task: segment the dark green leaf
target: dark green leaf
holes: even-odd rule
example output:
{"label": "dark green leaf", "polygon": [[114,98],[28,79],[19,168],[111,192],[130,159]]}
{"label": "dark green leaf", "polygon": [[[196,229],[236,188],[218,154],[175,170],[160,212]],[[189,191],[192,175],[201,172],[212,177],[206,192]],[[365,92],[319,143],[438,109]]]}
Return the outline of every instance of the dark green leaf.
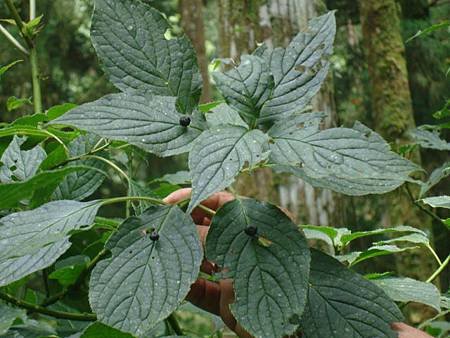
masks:
{"label": "dark green leaf", "polygon": [[344,262],[348,262],[351,267],[361,262],[375,257],[388,255],[398,253],[409,250],[417,249],[419,246],[415,246],[403,247],[401,248],[395,245],[373,245],[368,249],[364,251],[360,252],[354,252],[336,257],[339,261]]}
{"label": "dark green leaf", "polygon": [[312,250],[312,257],[308,296],[308,302],[302,317],[302,325],[305,338],[344,337],[381,338],[390,337],[394,338],[398,335],[390,327],[390,323],[403,320],[401,312],[383,291],[356,273],[348,269],[331,257],[316,250]]}
{"label": "dark green leaf", "polygon": [[322,16],[312,19],[307,30],[298,34],[292,41],[286,49],[278,48],[272,51],[260,49],[261,53],[270,65],[270,69],[274,78],[275,86],[270,97],[264,104],[260,113],[260,121],[263,122],[269,120],[278,120],[294,113],[302,111],[318,91],[328,72],[329,66],[328,58],[332,52],[332,48],[336,30],[336,25],[334,12],[330,12]]}
{"label": "dark green leaf", "polygon": [[27,275],[51,265],[70,247],[69,236],[70,232],[92,224],[100,205],[99,201],[86,202],[64,201],[54,201],[33,210],[10,214],[0,219],[0,287],[9,284]]}
{"label": "dark green leaf", "polygon": [[87,328],[85,330],[80,336],[80,338],[133,338],[133,336],[127,333],[122,332],[111,327],[110,327],[98,322],[96,322],[92,324]]}
{"label": "dark green leaf", "polygon": [[21,147],[26,140],[26,138],[22,138],[15,136],[8,147],[2,155],[0,159],[0,182],[5,183],[10,183],[16,181],[24,181],[34,176],[39,168],[40,165],[47,155],[43,148],[39,145],[29,150],[21,150]]}
{"label": "dark green leaf", "polygon": [[246,55],[241,57],[241,64],[236,68],[234,68],[224,73],[217,72],[213,73],[216,84],[228,104],[239,112],[242,117],[248,124],[253,126],[258,118],[260,110],[264,104],[270,97],[274,84],[274,78],[270,70],[269,65],[263,58],[253,55]]}
{"label": "dark green leaf", "polygon": [[[377,193],[381,194],[395,189],[409,179],[409,174],[419,169],[416,165],[391,151],[388,144],[377,134],[361,124],[356,124],[353,129],[345,128],[333,128],[320,131],[317,119],[308,120],[307,116],[312,114],[302,114],[295,120],[280,122],[276,124],[268,131],[274,142],[270,146],[272,152],[271,158],[273,162],[284,166],[283,171],[290,171],[315,186],[330,189],[344,194],[357,196]],[[284,126],[289,122],[289,127]],[[299,123],[303,117],[303,121]]]}
{"label": "dark green leaf", "polygon": [[[237,301],[231,305],[231,310],[240,324],[249,332],[257,337],[281,337],[291,334],[299,327],[295,319],[300,317],[305,306],[309,269],[309,250],[304,237],[295,224],[278,208],[272,205],[249,199],[231,201],[219,209],[213,219],[206,241],[206,257],[220,266],[224,272],[224,277],[232,278]],[[252,236],[246,233],[248,227],[256,227],[256,235]],[[262,245],[258,238],[264,238],[267,245]]]}
{"label": "dark green leaf", "polygon": [[[442,109],[438,111],[433,114],[433,117],[437,119],[441,119],[445,118],[450,117],[450,99],[448,100],[447,100],[443,108]],[[450,68],[449,69],[450,71]]]}
{"label": "dark green leaf", "polygon": [[252,167],[267,158],[268,154],[265,150],[267,149],[268,140],[267,135],[258,130],[247,130],[246,128],[235,126],[224,126],[204,131],[196,141],[189,157],[189,166],[191,171],[193,192],[188,210],[192,211],[195,206],[214,193],[224,189],[232,183],[234,179],[245,166]]}
{"label": "dark green leaf", "polygon": [[[101,322],[117,329],[137,335],[142,335],[168,316],[178,307],[188,292],[191,284],[197,277],[202,258],[202,253],[196,229],[190,217],[182,212],[177,206],[155,206],[148,209],[138,217],[131,217],[125,221],[107,243],[107,248],[112,252],[112,257],[99,263],[92,272],[89,297],[91,306]],[[157,231],[159,235],[159,240],[151,241],[150,236],[153,231]]]}
{"label": "dark green leaf", "polygon": [[407,43],[419,37],[421,37],[425,35],[428,35],[438,30],[450,27],[450,21],[447,20],[440,23],[432,25],[431,26],[424,29],[425,30],[420,30],[413,36],[408,39],[405,43]]}
{"label": "dark green leaf", "polygon": [[[73,161],[71,164],[75,166],[80,165],[84,165],[93,169],[82,170],[69,174],[58,186],[52,195],[53,199],[59,199],[76,200],[80,201],[90,196],[100,187],[106,176],[101,172],[106,170],[107,165],[103,162],[95,159]],[[70,143],[68,146],[71,157],[81,156],[90,152],[99,140],[99,138],[91,134],[81,136]]]}
{"label": "dark green leaf", "polygon": [[177,97],[177,109],[183,113],[191,113],[198,102],[201,91],[201,79],[194,50],[188,38],[184,37],[169,40],[165,36],[166,31],[170,28],[165,18],[156,10],[138,1],[130,0],[95,0],[95,8],[92,25],[91,36],[96,51],[111,81],[121,90],[135,89],[142,91],[148,91],[156,95]]}
{"label": "dark green leaf", "polygon": [[89,262],[89,257],[80,255],[76,256],[71,256],[63,260],[57,262],[55,266],[55,270],[48,276],[50,280],[51,279],[57,280],[60,285],[64,286],[69,286],[75,283],[79,277],[82,272],[86,267]]}
{"label": "dark green leaf", "polygon": [[178,171],[178,172],[171,174],[167,174],[158,179],[157,179],[152,182],[166,182],[175,185],[181,185],[190,184],[190,180],[191,182],[189,171]]}
{"label": "dark green leaf", "polygon": [[395,301],[404,303],[411,302],[418,302],[432,307],[439,312],[440,310],[440,291],[432,284],[423,282],[408,278],[385,277],[385,278],[374,279],[372,282],[382,289],[389,297]]}
{"label": "dark green leaf", "polygon": [[188,127],[180,126],[180,119],[183,115],[179,114],[175,108],[175,99],[170,97],[149,96],[136,93],[121,93],[108,95],[94,102],[85,104],[73,109],[51,123],[65,124],[74,126],[113,140],[124,141],[161,156],[168,156],[182,153],[190,150],[190,146],[193,140],[199,136],[204,127],[204,121],[202,116],[195,114],[191,117],[192,121]]}

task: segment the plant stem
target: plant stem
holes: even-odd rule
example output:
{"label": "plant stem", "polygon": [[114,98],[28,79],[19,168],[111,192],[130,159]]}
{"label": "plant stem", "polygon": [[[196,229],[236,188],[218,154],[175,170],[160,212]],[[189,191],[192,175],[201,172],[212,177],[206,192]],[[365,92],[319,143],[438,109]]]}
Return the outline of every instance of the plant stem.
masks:
{"label": "plant stem", "polygon": [[442,263],[436,271],[428,278],[426,282],[432,282],[445,268],[448,265],[450,261],[450,255],[448,255],[446,259]]}
{"label": "plant stem", "polygon": [[176,334],[182,336],[183,334],[183,332],[174,314],[172,313],[167,319],[167,320],[172,328]]}
{"label": "plant stem", "polygon": [[30,59],[32,78],[33,94],[33,98],[34,112],[37,113],[42,113],[43,109],[42,108],[42,98],[41,94],[40,81],[39,77],[40,77],[38,61],[36,47],[35,49],[34,47],[30,49]]}
{"label": "plant stem", "polygon": [[74,313],[58,311],[51,310],[40,306],[17,299],[10,295],[2,292],[0,292],[0,299],[5,301],[16,306],[38,313],[54,317],[55,318],[74,320],[81,321],[96,321],[96,315],[91,313]]}
{"label": "plant stem", "polygon": [[119,197],[111,198],[103,200],[102,205],[107,205],[124,202],[133,201],[146,201],[157,204],[161,205],[165,205],[168,204],[159,199],[150,197],[140,196],[126,196],[122,197]]}
{"label": "plant stem", "polygon": [[31,0],[29,1],[30,13],[30,21],[36,18],[36,0]]}
{"label": "plant stem", "polygon": [[405,187],[408,194],[413,204],[417,207],[422,211],[427,214],[434,219],[434,220],[443,225],[447,228],[447,225],[443,222],[441,218],[431,211],[429,210],[418,202],[414,197],[407,184],[406,183]]}
{"label": "plant stem", "polygon": [[[11,0],[5,0],[6,4],[9,9],[14,20],[15,21],[21,35],[25,41],[28,46],[29,52],[29,57],[31,68],[32,77],[33,93],[33,97],[34,113],[42,113],[42,98],[41,93],[39,69],[37,55],[36,47],[34,42],[30,36],[26,32],[24,28],[24,24],[17,10]],[[31,7],[31,1],[30,4],[30,10],[33,10]],[[34,4],[34,9],[35,11],[35,2]]]}
{"label": "plant stem", "polygon": [[9,41],[20,51],[26,55],[29,55],[29,51],[23,46],[20,43],[14,36],[9,33],[9,31],[0,24],[0,31],[6,38]]}
{"label": "plant stem", "polygon": [[426,246],[432,254],[440,266],[441,264],[442,266],[442,262],[439,257],[435,251],[431,246],[432,245],[428,244]]}
{"label": "plant stem", "polygon": [[129,182],[131,181],[128,175],[119,167],[116,164],[109,160],[99,156],[93,155],[87,155],[83,156],[79,159],[90,158],[96,159],[106,163],[113,168],[118,172]]}

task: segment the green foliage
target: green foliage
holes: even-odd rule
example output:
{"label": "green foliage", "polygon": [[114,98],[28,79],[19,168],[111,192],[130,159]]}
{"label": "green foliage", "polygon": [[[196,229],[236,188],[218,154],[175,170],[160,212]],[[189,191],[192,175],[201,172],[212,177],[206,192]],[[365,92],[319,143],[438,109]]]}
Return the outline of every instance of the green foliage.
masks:
{"label": "green foliage", "polygon": [[[32,319],[17,309],[6,315],[0,302],[0,331],[12,335],[62,335],[65,328],[77,337],[184,336],[173,314],[181,305],[194,282],[201,277],[200,266],[204,257],[218,266],[208,281],[232,279],[235,300],[230,309],[242,327],[256,337],[281,337],[301,331],[305,337],[349,336],[374,337],[395,337],[390,324],[403,318],[394,302],[419,301],[438,309],[437,292],[430,284],[389,277],[370,282],[348,268],[365,260],[422,246],[434,252],[426,233],[408,226],[353,232],[344,228],[304,226],[302,232],[279,207],[240,196],[215,211],[201,205],[202,201],[231,185],[240,173],[266,167],[296,175],[315,186],[350,195],[382,194],[391,191],[412,180],[409,175],[421,168],[394,152],[378,134],[357,122],[353,128],[321,129],[325,114],[305,111],[327,75],[336,27],[333,11],[311,21],[308,30],[297,35],[286,49],[261,46],[251,55],[244,56],[240,64],[224,73],[215,73],[215,79],[223,100],[199,106],[201,82],[194,49],[186,37],[171,38],[166,34],[170,26],[162,14],[145,4],[135,0],[95,0],[91,39],[110,81],[121,91],[78,106],[67,104],[53,107],[45,112],[23,117],[0,129],[1,152],[0,179],[0,299],[38,314]],[[148,184],[141,183],[132,167],[147,152],[163,157],[188,153],[189,170],[167,175]],[[84,201],[97,192],[112,170],[119,173],[128,195]],[[198,212],[200,207],[212,216],[204,256],[196,227],[189,214]],[[374,242],[366,251],[348,253],[350,243],[359,238],[388,234],[397,235]],[[191,197],[169,207],[162,198],[179,187],[189,185],[193,188]],[[123,214],[116,219],[97,216],[101,207],[126,201]],[[448,173],[444,166],[422,184],[422,197]],[[420,145],[447,148],[437,136],[426,131],[419,138]],[[331,256],[309,249],[306,238],[326,241]],[[27,36],[38,35],[42,16],[26,24]],[[422,200],[433,206],[448,207],[447,195]],[[24,285],[29,282],[36,289],[23,295]],[[96,321],[90,325],[72,325],[72,321]],[[430,281],[449,263],[438,259],[440,267]],[[58,293],[49,292],[49,283],[57,285]],[[48,316],[56,319],[48,324]]]}

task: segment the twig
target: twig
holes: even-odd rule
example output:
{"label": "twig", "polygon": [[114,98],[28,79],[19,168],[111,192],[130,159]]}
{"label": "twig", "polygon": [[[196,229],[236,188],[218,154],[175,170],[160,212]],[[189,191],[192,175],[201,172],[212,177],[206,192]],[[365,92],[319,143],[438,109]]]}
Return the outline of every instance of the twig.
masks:
{"label": "twig", "polygon": [[14,36],[9,33],[9,31],[0,24],[0,31],[6,38],[9,41],[20,51],[26,55],[28,56],[30,54],[28,50],[23,46],[20,43]]}
{"label": "twig", "polygon": [[182,336],[184,335],[182,330],[174,314],[172,313],[167,319],[167,320],[171,327],[177,335]]}
{"label": "twig", "polygon": [[432,212],[425,207],[420,204],[414,197],[408,186],[409,185],[405,185],[406,190],[413,204],[421,210],[427,214],[435,220],[446,227],[448,226],[442,221],[442,219]]}
{"label": "twig", "polygon": [[448,264],[450,260],[450,255],[448,255],[446,259],[444,261],[434,273],[428,278],[426,282],[428,282],[428,283],[434,280],[445,268]]}
{"label": "twig", "polygon": [[74,320],[81,321],[95,321],[97,318],[95,314],[89,313],[74,313],[58,311],[48,309],[35,304],[30,303],[17,299],[10,295],[2,292],[0,292],[0,299],[1,299],[13,305],[38,313],[54,317],[55,318]]}

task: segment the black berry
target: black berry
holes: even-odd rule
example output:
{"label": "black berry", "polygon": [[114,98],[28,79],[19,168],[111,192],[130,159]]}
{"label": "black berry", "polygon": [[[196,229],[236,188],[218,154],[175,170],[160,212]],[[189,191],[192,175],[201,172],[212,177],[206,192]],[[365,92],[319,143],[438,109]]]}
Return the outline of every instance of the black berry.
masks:
{"label": "black berry", "polygon": [[157,231],[153,231],[150,235],[150,239],[153,241],[155,241],[159,240],[159,236],[160,237]]}
{"label": "black berry", "polygon": [[179,124],[184,127],[185,127],[189,126],[191,122],[191,118],[188,116],[182,116],[181,118],[180,116]]}
{"label": "black berry", "polygon": [[248,227],[243,231],[247,234],[247,235],[252,237],[256,235],[257,233],[257,228],[254,226],[250,226]]}

